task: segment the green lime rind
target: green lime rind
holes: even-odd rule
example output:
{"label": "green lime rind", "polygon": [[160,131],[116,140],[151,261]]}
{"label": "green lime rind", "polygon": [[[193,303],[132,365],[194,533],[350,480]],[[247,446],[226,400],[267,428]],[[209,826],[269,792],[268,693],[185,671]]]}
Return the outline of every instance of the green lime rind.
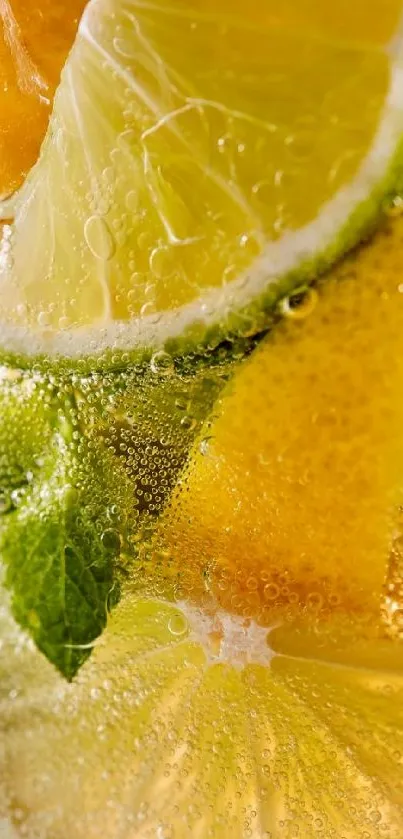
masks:
{"label": "green lime rind", "polygon": [[271,281],[255,299],[242,307],[234,309],[221,318],[219,311],[215,312],[210,323],[195,319],[179,336],[169,338],[156,346],[137,345],[131,349],[110,348],[99,353],[75,357],[42,353],[33,356],[8,350],[0,345],[0,363],[13,367],[41,372],[55,371],[85,375],[95,371],[114,371],[123,370],[133,365],[147,365],[156,353],[162,350],[169,353],[178,367],[192,365],[194,354],[209,352],[204,362],[208,366],[212,356],[223,342],[229,342],[226,351],[230,357],[232,343],[237,356],[250,348],[258,334],[269,329],[280,316],[279,302],[301,286],[309,286],[329,272],[335,263],[347,255],[356,247],[370,238],[388,217],[388,210],[403,191],[403,141],[401,141],[385,178],[373,191],[369,198],[358,205],[330,244],[314,256],[300,262],[276,281]]}
{"label": "green lime rind", "polygon": [[[10,294],[21,318],[25,303],[38,327],[30,330],[10,324],[7,313],[0,331],[0,362],[21,367],[72,371],[111,370],[149,362],[155,352],[166,351],[175,359],[217,348],[223,342],[245,340],[269,328],[277,315],[278,303],[284,296],[324,275],[334,263],[374,231],[386,207],[403,187],[403,95],[401,91],[402,58],[399,50],[390,57],[389,85],[370,148],[352,178],[319,208],[317,215],[302,228],[285,232],[279,240],[259,244],[260,252],[236,278],[220,288],[202,285],[199,298],[166,312],[158,306],[158,295],[150,301],[156,312],[128,321],[113,321],[110,290],[125,288],[128,273],[139,269],[138,277],[157,279],[160,271],[148,254],[147,271],[143,265],[139,236],[148,236],[144,218],[152,231],[146,254],[162,242],[188,243],[203,239],[192,216],[188,218],[178,183],[157,179],[159,168],[187,160],[192,150],[170,120],[176,114],[189,112],[197,103],[186,87],[172,102],[172,86],[167,76],[161,90],[152,88],[156,78],[162,85],[158,52],[149,53],[152,96],[145,93],[138,67],[125,66],[113,51],[115,25],[111,23],[109,4],[89,3],[55,98],[51,123],[38,161],[14,202],[15,224],[8,228],[0,263],[0,277],[5,289],[11,277]],[[79,312],[89,310],[94,326],[56,329],[48,327],[57,308],[57,283],[69,290],[68,298],[80,295]],[[204,243],[210,266],[228,252],[218,247],[220,207],[224,218],[229,206],[216,199],[218,215]],[[43,311],[37,313],[29,295],[17,297],[21,277],[34,294],[38,279],[44,280]],[[155,148],[141,143],[168,124],[173,130]],[[139,27],[129,16],[126,35],[133,48],[138,47]],[[174,218],[178,217],[178,236],[165,215],[166,202],[172,202]],[[108,114],[99,113],[105,102],[105,85],[114,83]],[[87,279],[97,280],[97,297],[85,297]],[[116,1],[116,21],[126,20],[125,0]],[[212,171],[219,180],[220,201],[226,191],[220,166]],[[198,122],[190,134],[195,142],[204,129]],[[202,157],[204,178],[210,179],[210,163]],[[196,263],[191,277],[184,273],[184,282],[197,282]],[[127,216],[128,189],[136,208]],[[113,159],[113,179],[104,177]],[[256,177],[264,176],[258,160]],[[135,116],[127,116],[128,102]],[[124,235],[118,234],[125,217]],[[156,159],[149,172],[150,155]],[[137,198],[143,210],[137,214]],[[90,223],[99,220],[94,231]]]}

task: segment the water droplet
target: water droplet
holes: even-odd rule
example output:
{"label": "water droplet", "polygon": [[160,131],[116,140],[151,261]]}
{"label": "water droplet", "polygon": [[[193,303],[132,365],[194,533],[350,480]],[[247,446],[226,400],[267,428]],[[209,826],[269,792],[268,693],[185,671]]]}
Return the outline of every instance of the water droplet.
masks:
{"label": "water droplet", "polygon": [[290,295],[282,299],[280,303],[280,310],[285,317],[296,320],[302,320],[309,316],[316,306],[318,299],[318,294],[316,289],[303,287],[296,290]]}
{"label": "water droplet", "polygon": [[156,314],[156,311],[155,306],[153,302],[148,302],[144,304],[143,304],[140,310],[140,313],[141,317],[145,317]]}
{"label": "water droplet", "polygon": [[103,545],[106,550],[117,554],[120,550],[121,544],[121,537],[118,531],[111,529],[107,529],[102,533],[101,540]]}
{"label": "water droplet", "polygon": [[152,239],[149,233],[145,231],[141,232],[143,233],[140,233],[137,239],[137,243],[140,250],[144,250],[148,249],[151,245]]}
{"label": "water droplet", "polygon": [[252,193],[257,199],[260,203],[270,207],[270,205],[273,200],[273,183],[268,180],[263,180],[254,184],[252,188]]}
{"label": "water droplet", "polygon": [[84,232],[85,239],[89,248],[95,257],[102,260],[107,261],[111,259],[115,252],[115,241],[112,233],[105,219],[97,215],[93,215],[85,221]]}
{"label": "water droplet", "polygon": [[402,215],[403,211],[403,200],[402,196],[396,196],[392,201],[385,209],[386,215],[392,218]]}
{"label": "water droplet", "polygon": [[238,272],[236,265],[228,265],[223,272],[222,281],[222,285],[226,285],[236,279]]}
{"label": "water droplet", "polygon": [[309,160],[312,156],[314,154],[316,142],[316,136],[314,132],[307,130],[303,130],[291,135],[286,138],[285,143],[289,153],[295,160],[303,162]]}
{"label": "water droplet", "polygon": [[172,276],[175,270],[175,259],[173,249],[165,246],[159,246],[152,251],[150,258],[150,268],[153,274],[158,278],[160,278]]}
{"label": "water droplet", "polygon": [[175,401],[175,406],[178,410],[182,411],[186,411],[188,407],[188,401],[185,399],[178,397]]}
{"label": "water droplet", "polygon": [[130,190],[126,197],[126,206],[129,211],[136,214],[139,204],[139,193],[135,190]]}
{"label": "water droplet", "polygon": [[187,632],[188,628],[188,623],[184,615],[180,613],[177,613],[169,618],[168,624],[168,628],[172,635],[177,636],[182,636]]}
{"label": "water droplet", "polygon": [[180,423],[182,427],[186,429],[187,430],[192,430],[196,427],[197,423],[196,419],[189,415],[187,415],[182,418]]}
{"label": "water droplet", "polygon": [[109,185],[114,185],[114,184],[116,180],[116,174],[114,169],[112,166],[108,166],[103,170],[102,175],[103,180]]}
{"label": "water droplet", "polygon": [[43,328],[49,326],[50,324],[50,320],[49,313],[44,311],[42,311],[38,314],[37,318],[37,322],[39,326]]}
{"label": "water droplet", "polygon": [[201,441],[199,445],[199,449],[202,456],[207,456],[209,452],[210,440],[211,442],[212,437],[206,437],[201,440]]}
{"label": "water droplet", "polygon": [[169,375],[173,372],[174,368],[173,361],[172,357],[167,352],[163,351],[159,351],[154,354],[151,359],[150,364],[151,369],[153,373],[165,375]]}
{"label": "water droplet", "polygon": [[265,586],[263,592],[264,598],[269,601],[274,600],[278,597],[280,593],[280,589],[278,585],[274,583],[270,583]]}

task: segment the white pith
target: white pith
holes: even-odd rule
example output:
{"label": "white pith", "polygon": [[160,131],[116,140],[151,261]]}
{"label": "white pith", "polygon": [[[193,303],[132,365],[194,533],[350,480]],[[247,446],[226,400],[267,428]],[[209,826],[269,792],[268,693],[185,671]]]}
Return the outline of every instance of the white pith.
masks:
{"label": "white pith", "polygon": [[275,654],[269,645],[268,640],[270,632],[274,627],[261,627],[252,619],[246,619],[236,615],[232,615],[221,609],[217,609],[212,613],[197,608],[182,600],[178,605],[186,620],[188,636],[189,640],[193,640],[202,646],[209,664],[227,664],[239,670],[249,664],[259,664],[268,667]]}

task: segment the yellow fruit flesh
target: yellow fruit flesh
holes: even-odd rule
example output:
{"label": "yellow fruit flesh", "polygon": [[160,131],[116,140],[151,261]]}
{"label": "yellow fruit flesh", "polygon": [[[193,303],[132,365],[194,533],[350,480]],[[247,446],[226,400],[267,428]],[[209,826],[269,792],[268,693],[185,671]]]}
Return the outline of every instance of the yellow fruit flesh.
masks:
{"label": "yellow fruit flesh", "polygon": [[[138,594],[145,568],[137,569],[91,658],[72,685],[62,687],[54,670],[11,629],[1,630],[6,641],[0,663],[6,699],[3,717],[7,772],[2,783],[11,801],[12,820],[34,837],[45,819],[56,839],[95,839],[99,836],[152,839],[159,834],[185,839],[189,836],[245,837],[382,839],[400,839],[403,814],[403,744],[401,639],[389,637],[391,627],[381,608],[390,550],[398,555],[402,464],[401,399],[403,364],[400,351],[403,298],[399,278],[403,236],[403,218],[389,221],[373,241],[344,263],[319,288],[315,307],[296,308],[236,373],[193,457],[160,527],[159,547],[165,546],[165,563],[176,559],[176,605],[164,602],[159,579],[158,600]],[[267,625],[260,644],[248,630],[257,621]]]}
{"label": "yellow fruit flesh", "polygon": [[402,423],[403,356],[401,351],[403,314],[403,288],[400,284],[403,224],[399,218],[379,233],[375,241],[344,262],[299,308],[283,306],[288,316],[237,373],[226,393],[218,400],[215,417],[211,419],[193,453],[187,471],[173,497],[160,531],[162,544],[169,547],[176,568],[200,591],[202,572],[219,604],[229,611],[255,617],[269,624],[278,612],[308,610],[318,613],[379,611],[393,540],[398,533],[402,492],[403,456]]}
{"label": "yellow fruit flesh", "polygon": [[402,675],[384,668],[332,666],[327,662],[275,655],[269,668],[254,663],[240,669],[208,659],[189,622],[178,622],[179,609],[160,602],[142,602],[134,590],[114,613],[105,635],[73,685],[61,685],[57,673],[14,632],[1,626],[7,643],[0,655],[3,689],[15,698],[6,700],[1,721],[7,769],[0,786],[9,800],[11,822],[31,838],[44,828],[57,839],[96,839],[100,836],[151,839],[161,835],[178,839],[214,837],[297,839],[298,831],[306,839],[329,839],[335,835],[356,839],[400,839],[403,793],[401,766],[403,758]]}
{"label": "yellow fruit flesh", "polygon": [[[374,2],[364,10],[332,8],[329,20],[319,4],[288,4],[279,12],[278,3],[254,2],[247,11],[240,2],[213,3],[135,4],[103,0],[89,9],[57,94],[51,133],[46,142],[41,163],[29,182],[17,215],[9,265],[4,249],[0,318],[8,324],[24,325],[41,334],[83,326],[157,315],[198,299],[206,288],[223,287],[249,267],[267,244],[315,219],[326,202],[354,178],[376,135],[390,81],[389,44],[396,32],[402,1]],[[366,21],[357,44],[358,21]]]}
{"label": "yellow fruit flesh", "polygon": [[[400,359],[402,310],[400,282],[403,224],[399,219],[320,288],[316,307],[304,320],[290,319],[242,366],[195,450],[189,469],[161,524],[160,553],[181,573],[176,594],[199,606],[222,607],[249,622],[281,623],[267,635],[268,663],[239,665],[233,649],[225,662],[222,630],[200,635],[191,610],[139,598],[135,586],[112,617],[107,632],[73,685],[66,685],[9,622],[7,608],[0,603],[0,701],[0,825],[32,838],[44,834],[55,839],[172,839],[204,838],[327,839],[400,839],[403,816],[403,692],[400,645],[382,637],[380,606],[390,550],[400,527],[402,448],[400,440],[403,363]],[[331,9],[300,1],[281,10],[281,26],[301,12],[308,28],[324,32],[327,18],[342,41],[347,11],[360,43],[384,42],[394,6],[385,2],[375,24],[371,6],[340,4]],[[120,302],[108,294],[114,273],[106,271],[106,295],[98,301],[99,285],[78,285],[73,241],[69,290],[77,293],[76,302],[67,304],[60,289],[55,310],[41,287],[41,311],[52,325],[53,313],[68,312],[81,323],[102,314],[112,299],[114,316],[126,317],[138,311],[138,301],[127,305],[124,274]],[[86,232],[95,249],[108,253],[108,233],[91,225]],[[38,288],[32,285],[29,318],[38,316]],[[72,228],[69,220],[56,247],[64,247]],[[85,199],[78,214],[77,237],[85,211]],[[174,217],[182,222],[182,207],[175,204]],[[161,281],[161,306],[168,299]],[[48,178],[58,177],[56,160]]]}

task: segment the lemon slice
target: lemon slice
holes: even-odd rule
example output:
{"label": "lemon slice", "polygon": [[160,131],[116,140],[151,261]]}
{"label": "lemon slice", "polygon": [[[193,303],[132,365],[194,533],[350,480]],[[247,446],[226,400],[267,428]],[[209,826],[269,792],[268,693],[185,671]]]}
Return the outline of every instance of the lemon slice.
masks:
{"label": "lemon slice", "polygon": [[[399,651],[385,658],[383,645],[374,639],[368,646],[369,654],[377,654],[383,665],[377,670],[351,651],[348,665],[311,658],[309,649],[291,650],[267,629],[257,646],[257,634],[247,629],[239,618],[227,623],[221,648],[211,648],[208,625],[199,620],[197,611],[185,610],[158,600],[145,600],[129,594],[112,615],[107,631],[73,684],[62,683],[55,670],[42,658],[10,620],[4,604],[0,616],[3,643],[0,652],[1,694],[0,820],[7,836],[56,836],[61,839],[113,839],[119,836],[129,839],[186,839],[190,837],[276,837],[286,839],[342,836],[351,839],[401,838],[403,783],[401,765],[403,758],[403,679]],[[229,640],[233,655],[225,656],[225,637]],[[357,639],[350,635],[349,645],[353,651]]]}
{"label": "lemon slice", "polygon": [[399,27],[401,0],[333,4],[330,14],[319,2],[255,2],[246,8],[242,0],[198,3],[194,0],[175,0],[172,4],[107,0],[93,0],[86,10],[57,94],[51,124],[39,161],[16,199],[1,206],[4,223],[0,253],[0,343],[5,353],[72,357],[165,347],[173,350],[215,341],[231,332],[251,334],[264,324],[278,294],[302,279],[309,280],[358,240],[376,216],[388,191],[396,188],[399,179],[403,125],[403,50]]}

